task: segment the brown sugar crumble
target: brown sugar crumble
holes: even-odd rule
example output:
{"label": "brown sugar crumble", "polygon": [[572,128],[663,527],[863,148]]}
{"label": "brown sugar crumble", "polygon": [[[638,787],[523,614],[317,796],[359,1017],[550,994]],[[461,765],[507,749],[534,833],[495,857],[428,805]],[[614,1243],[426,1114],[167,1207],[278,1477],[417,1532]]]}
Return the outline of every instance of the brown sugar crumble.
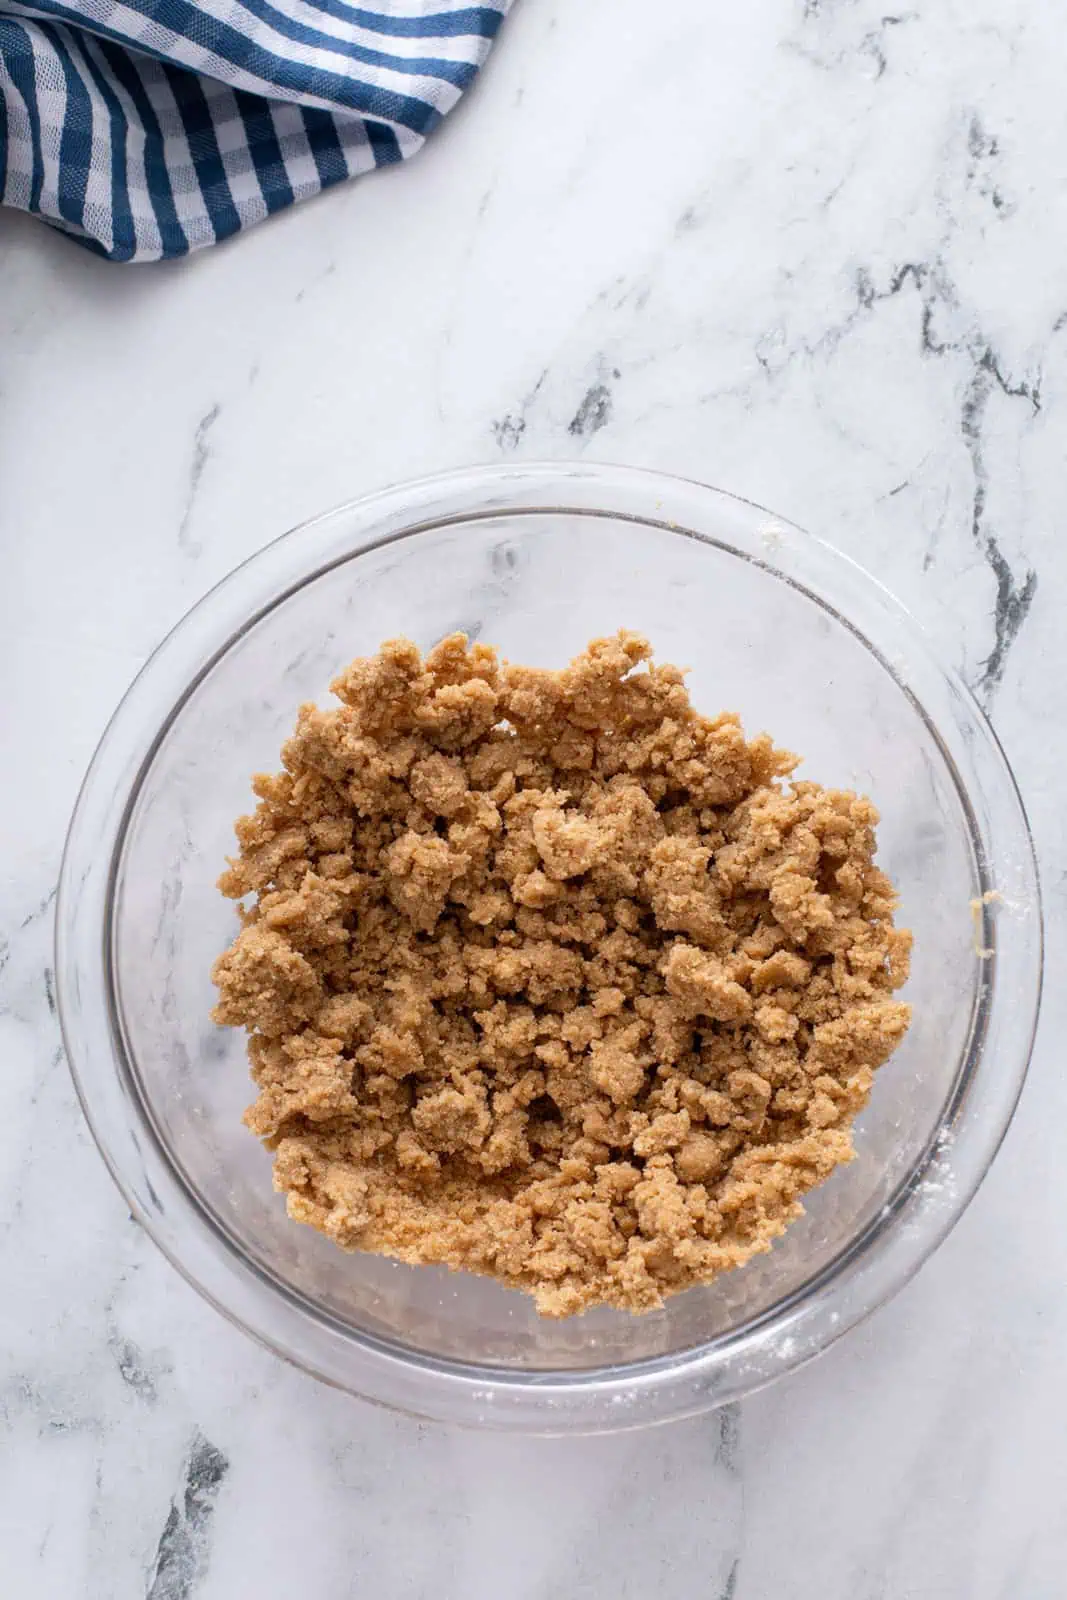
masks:
{"label": "brown sugar crumble", "polygon": [[216,1022],[244,1027],[258,1096],[245,1121],[275,1154],[274,1181],[295,1220],[312,1224],[343,1247],[486,1274],[532,1294],[542,1315],[561,1317],[601,1304],[641,1312],[764,1251],[801,1210],[801,1197],[853,1154],[850,1123],[909,1023],[909,1007],[892,998],[907,976],[911,934],[893,927],[894,887],[874,864],[876,808],[857,794],[787,780],[797,761],[762,735],[746,743],[737,717],[696,713],[678,667],[654,664],[645,639],[626,632],[596,642],[560,673],[501,663],[493,650],[454,634],[425,656],[403,638],[350,665],[332,684],[338,708],[302,707],[279,774],[254,778],[257,810],[235,824],[240,851],[220,880],[223,894],[244,901],[241,932],[215,965]]}

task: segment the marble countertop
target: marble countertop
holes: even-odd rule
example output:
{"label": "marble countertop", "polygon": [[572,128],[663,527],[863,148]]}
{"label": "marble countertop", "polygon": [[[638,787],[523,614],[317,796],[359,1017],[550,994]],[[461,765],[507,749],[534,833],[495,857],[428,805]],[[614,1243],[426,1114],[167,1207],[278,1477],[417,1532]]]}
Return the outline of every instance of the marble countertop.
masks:
{"label": "marble countertop", "polygon": [[579,455],[657,467],[720,483],[822,533],[926,613],[992,715],[1026,796],[1043,864],[1053,975],[1062,961],[1067,885],[1062,739],[1067,643],[1056,609],[1067,573],[1062,531],[1067,400],[1067,39],[1055,6],[957,0],[754,0],[732,9],[695,0],[519,0],[476,90],[416,160],[319,199],[180,266],[110,267],[28,219],[0,212],[0,724],[11,767],[0,790],[0,1418],[0,1545],[7,1594],[51,1600],[223,1600],[250,1594],[535,1600],[652,1595],[669,1600],[1059,1600],[1067,1559],[1067,1172],[1062,1159],[1067,1087],[1056,1042],[1066,1003],[1053,980],[1022,1108],[988,1182],[948,1242],[892,1304],[809,1369],[734,1408],[651,1434],[563,1441],[461,1435],[388,1415],[328,1391],[256,1348],[187,1289],[129,1218],[81,1119],[60,1049],[51,968],[51,905],[65,827],[81,775],[115,701],[165,630],[234,563],[309,514],[388,482],[471,461]]}

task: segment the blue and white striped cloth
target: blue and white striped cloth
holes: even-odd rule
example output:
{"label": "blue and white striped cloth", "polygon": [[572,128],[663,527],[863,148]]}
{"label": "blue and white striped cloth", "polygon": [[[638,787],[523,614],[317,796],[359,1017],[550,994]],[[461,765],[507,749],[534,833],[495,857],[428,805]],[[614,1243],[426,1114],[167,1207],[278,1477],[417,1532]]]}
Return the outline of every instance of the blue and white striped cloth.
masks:
{"label": "blue and white striped cloth", "polygon": [[38,215],[110,260],[143,261],[179,256],[219,240],[343,179],[411,156],[468,87],[485,58],[511,0],[472,5],[440,0],[370,0],[368,7],[346,0],[40,0],[32,6],[0,0],[0,202]]}

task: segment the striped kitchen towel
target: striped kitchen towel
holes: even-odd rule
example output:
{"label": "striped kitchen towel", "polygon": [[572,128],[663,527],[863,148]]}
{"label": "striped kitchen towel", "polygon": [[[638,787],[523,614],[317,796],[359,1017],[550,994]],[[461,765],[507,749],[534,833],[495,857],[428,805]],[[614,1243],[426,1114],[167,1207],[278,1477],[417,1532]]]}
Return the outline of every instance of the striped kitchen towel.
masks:
{"label": "striped kitchen towel", "polygon": [[443,0],[374,0],[366,7],[348,0],[40,0],[32,6],[0,0],[0,202],[38,215],[98,253],[115,261],[145,261],[180,256],[221,239],[345,178],[412,155],[475,78],[512,0],[463,5]]}

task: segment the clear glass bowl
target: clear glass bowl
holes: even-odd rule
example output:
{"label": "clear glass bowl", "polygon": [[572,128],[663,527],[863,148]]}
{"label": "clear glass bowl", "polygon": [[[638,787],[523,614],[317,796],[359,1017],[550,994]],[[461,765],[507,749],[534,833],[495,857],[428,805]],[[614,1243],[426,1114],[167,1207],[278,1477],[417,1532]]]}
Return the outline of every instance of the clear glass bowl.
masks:
{"label": "clear glass bowl", "polygon": [[[477,469],[400,487],[330,513],[282,538],[239,568],[192,610],[151,658],[115,714],[89,770],[70,829],[57,908],[57,968],[64,1041],[87,1118],[130,1208],[177,1268],[222,1312],[284,1357],[339,1387],[415,1414],[464,1423],[542,1431],[601,1430],[679,1417],[736,1398],[811,1358],[902,1285],[942,1239],[976,1190],[1004,1135],[1025,1076],[1039,1001],[1043,935],[1035,862],[1024,811],[1001,749],[974,701],[909,615],[860,568],[795,527],[709,487],[633,471],[581,464]],[[763,729],[805,757],[801,774],[870,793],[882,811],[878,858],[902,891],[902,921],[914,930],[913,1025],[856,1125],[857,1159],[809,1197],[805,1215],[766,1256],[641,1318],[604,1310],[562,1323],[539,1320],[526,1297],[472,1276],[342,1252],[310,1229],[292,1224],[271,1187],[270,1158],[240,1123],[250,1093],[242,1033],[212,1026],[210,964],[235,931],[234,909],[214,889],[238,815],[250,807],[250,773],[273,768],[301,701],[325,698],[330,677],[351,658],[402,632],[424,647],[454,629],[496,644],[510,660],[559,667],[592,637],[623,626],[648,634],[660,658],[688,666],[698,708],[739,710],[750,734]]]}

